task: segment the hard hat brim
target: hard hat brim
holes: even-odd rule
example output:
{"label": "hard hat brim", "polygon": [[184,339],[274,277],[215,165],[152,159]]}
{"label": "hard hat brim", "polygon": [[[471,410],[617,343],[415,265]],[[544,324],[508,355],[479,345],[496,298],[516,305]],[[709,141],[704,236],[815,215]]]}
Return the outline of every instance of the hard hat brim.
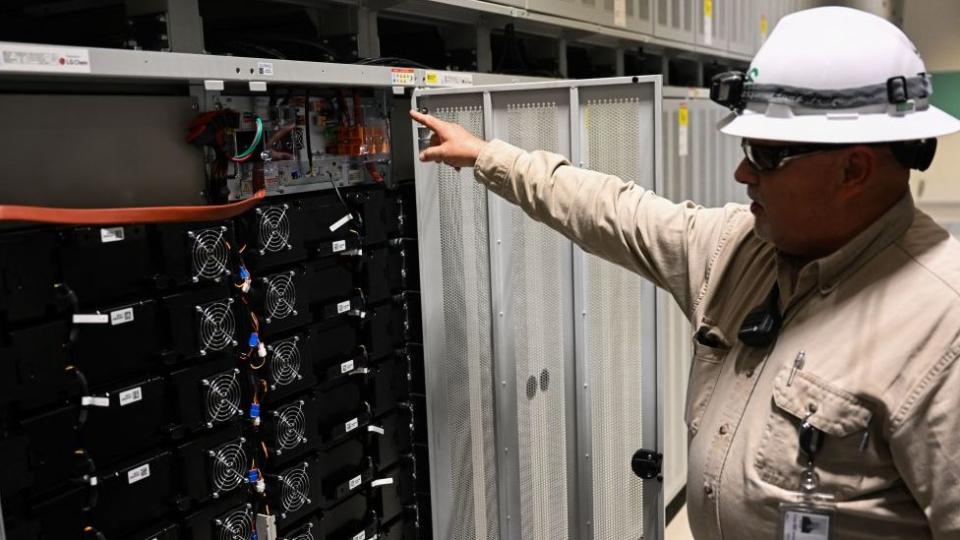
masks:
{"label": "hard hat brim", "polygon": [[795,142],[824,143],[870,143],[933,138],[960,131],[960,120],[933,106],[929,106],[926,110],[898,116],[883,114],[836,115],[832,117],[824,114],[784,117],[774,117],[746,109],[740,114],[732,113],[718,123],[717,127],[724,134],[752,139]]}

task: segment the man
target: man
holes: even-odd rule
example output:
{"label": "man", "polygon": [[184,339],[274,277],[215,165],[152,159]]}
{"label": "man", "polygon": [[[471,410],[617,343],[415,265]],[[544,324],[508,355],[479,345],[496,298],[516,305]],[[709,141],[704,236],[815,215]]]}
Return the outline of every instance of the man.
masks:
{"label": "man", "polygon": [[960,130],[960,122],[927,104],[931,89],[923,63],[907,37],[884,19],[846,8],[819,8],[785,17],[755,57],[746,79],[728,73],[715,79],[712,97],[735,111],[721,126],[722,132],[742,137],[745,158],[734,173],[754,203],[707,210],[689,203],[674,204],[619,178],[572,167],[562,156],[544,152],[526,152],[501,141],[483,142],[459,126],[411,111],[412,117],[436,132],[420,159],[475,169],[477,180],[593,253],[637,272],[671,292],[696,328],[685,420],[689,429],[688,514],[697,539],[960,538],[960,244],[914,206],[908,187],[909,168],[925,169],[932,158],[936,137]]}

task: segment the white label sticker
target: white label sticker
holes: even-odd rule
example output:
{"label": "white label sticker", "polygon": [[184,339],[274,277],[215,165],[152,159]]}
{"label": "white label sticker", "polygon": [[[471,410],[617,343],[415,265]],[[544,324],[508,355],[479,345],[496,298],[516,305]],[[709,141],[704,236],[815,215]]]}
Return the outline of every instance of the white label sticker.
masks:
{"label": "white label sticker", "polygon": [[341,363],[340,368],[341,374],[347,373],[354,370],[355,365],[353,359],[345,362]]}
{"label": "white label sticker", "polygon": [[391,68],[391,86],[410,86],[414,85],[416,81],[415,76],[415,70],[412,68]]}
{"label": "white label sticker", "polygon": [[350,480],[349,483],[349,490],[353,490],[360,486],[362,482],[362,478],[360,474]]}
{"label": "white label sticker", "polygon": [[345,432],[348,433],[358,428],[359,424],[358,418],[355,418],[345,423]]}
{"label": "white label sticker", "polygon": [[366,540],[366,533],[367,532],[363,531],[353,536],[351,540]]}
{"label": "white label sticker", "polygon": [[689,109],[685,103],[682,102],[678,110],[678,156],[683,157],[687,156],[689,153]]}
{"label": "white label sticker", "polygon": [[393,95],[401,95],[401,96],[405,94],[405,88],[402,86],[392,86],[392,91]]}
{"label": "white label sticker", "polygon": [[351,306],[351,301],[347,300],[337,304],[337,314],[341,314],[349,310]]}
{"label": "white label sticker", "polygon": [[121,407],[127,406],[127,405],[138,402],[142,400],[142,387],[137,387],[132,389],[124,391],[119,394],[119,402]]}
{"label": "white label sticker", "polygon": [[331,225],[329,226],[329,230],[332,232],[336,231],[349,221],[353,219],[352,214],[347,214]]}
{"label": "white label sticker", "polygon": [[89,73],[91,69],[89,53],[88,49],[43,46],[9,43],[0,44],[0,71],[43,72],[68,73]]}
{"label": "white label sticker", "polygon": [[337,253],[346,250],[346,244],[345,240],[340,240],[332,242],[332,252]]}
{"label": "white label sticker", "polygon": [[262,76],[274,76],[274,64],[271,62],[257,62],[257,73]]}
{"label": "white label sticker", "polygon": [[141,466],[133,469],[127,472],[128,480],[128,484],[132,484],[149,477],[151,473],[149,464],[145,464]]}
{"label": "white label sticker", "polygon": [[625,0],[614,0],[614,25],[616,26],[625,27],[627,22],[626,19],[626,4]]}
{"label": "white label sticker", "polygon": [[99,396],[81,396],[81,406],[106,408],[110,406],[110,402],[109,397]]}
{"label": "white label sticker", "polygon": [[75,324],[105,324],[110,322],[110,316],[106,314],[96,314],[74,314],[71,321]]}
{"label": "white label sticker", "polygon": [[110,228],[101,228],[100,233],[102,243],[107,243],[121,241],[125,239],[124,231],[123,227],[112,227]]}
{"label": "white label sticker", "polygon": [[378,487],[386,485],[390,485],[394,484],[394,480],[391,476],[387,478],[379,479],[375,480],[371,483],[371,487]]}
{"label": "white label sticker", "polygon": [[132,307],[114,311],[110,313],[110,321],[111,325],[116,325],[128,323],[134,321],[134,311]]}

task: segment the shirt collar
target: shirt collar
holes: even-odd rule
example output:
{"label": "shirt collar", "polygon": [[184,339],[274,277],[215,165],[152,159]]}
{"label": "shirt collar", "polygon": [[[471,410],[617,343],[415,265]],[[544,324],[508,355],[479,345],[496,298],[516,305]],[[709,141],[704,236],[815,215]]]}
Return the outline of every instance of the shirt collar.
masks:
{"label": "shirt collar", "polygon": [[905,233],[913,222],[915,211],[911,193],[907,194],[873,223],[846,244],[832,254],[811,262],[800,269],[791,288],[789,273],[796,267],[797,261],[792,257],[778,252],[777,259],[777,278],[780,285],[783,300],[788,303],[792,298],[805,291],[815,284],[823,294],[833,290],[841,280],[854,272]]}

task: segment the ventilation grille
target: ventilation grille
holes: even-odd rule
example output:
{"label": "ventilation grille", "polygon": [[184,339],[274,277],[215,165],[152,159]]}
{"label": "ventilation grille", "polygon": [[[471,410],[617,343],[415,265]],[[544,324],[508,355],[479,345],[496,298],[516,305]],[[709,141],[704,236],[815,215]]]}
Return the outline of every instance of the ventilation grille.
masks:
{"label": "ventilation grille", "polygon": [[210,280],[218,282],[225,276],[231,274],[227,268],[229,257],[228,243],[225,235],[227,228],[222,226],[218,227],[186,232],[190,242],[192,281],[197,283],[201,280]]}
{"label": "ventilation grille", "polygon": [[249,506],[236,510],[214,520],[214,528],[216,532],[216,537],[220,540],[246,540],[251,538],[254,532],[253,514]]}
{"label": "ventilation grille", "polygon": [[214,489],[213,496],[217,497],[224,492],[232,491],[244,482],[244,473],[246,469],[246,456],[241,440],[223,445],[210,451],[211,467],[211,483]]}
{"label": "ventilation grille", "polygon": [[[490,289],[486,189],[474,181],[472,170],[456,171],[449,167],[438,167],[439,207],[443,281],[443,303],[447,357],[444,362],[448,416],[446,420],[451,434],[451,479],[454,514],[452,518],[451,540],[497,540],[499,536],[497,473],[494,422],[490,314]],[[458,123],[474,134],[483,137],[483,110],[479,107],[440,108],[433,111],[437,118]]]}
{"label": "ventilation grille", "polygon": [[[643,482],[628,469],[633,452],[642,447],[642,325],[645,306],[641,301],[643,280],[636,274],[591,255],[584,254],[586,280],[583,287],[587,311],[584,348],[589,366],[591,433],[591,457],[593,501],[593,529],[595,538],[640,538],[644,536],[643,515]],[[582,113],[586,135],[585,159],[590,168],[619,177],[628,182],[640,183],[644,160],[650,157],[639,155],[641,126],[641,101],[637,98],[587,100]]]}
{"label": "ventilation grille", "polygon": [[234,338],[236,323],[232,307],[233,299],[229,298],[224,300],[207,303],[196,307],[198,318],[200,349],[200,354],[205,356],[208,352],[221,351],[236,344]]}
{"label": "ventilation grille", "polygon": [[293,280],[296,272],[292,271],[273,275],[262,278],[266,290],[265,295],[265,320],[268,324],[275,320],[281,320],[293,315],[297,315],[296,304],[296,289]]}
{"label": "ventilation grille", "polygon": [[216,375],[209,379],[203,379],[202,384],[206,387],[205,398],[207,424],[212,427],[213,423],[224,422],[238,415],[243,415],[240,408],[241,394],[241,388],[238,376],[239,370],[233,369]]}
{"label": "ventilation grille", "polygon": [[276,453],[281,454],[283,451],[295,448],[306,441],[305,432],[306,424],[303,412],[304,401],[300,401],[295,404],[285,407],[274,412],[276,423]]}
{"label": "ventilation grille", "polygon": [[305,462],[301,466],[289,469],[280,475],[278,479],[282,485],[281,492],[281,504],[284,512],[288,513],[295,512],[308,504],[312,503],[309,497],[310,491],[310,480],[307,470],[308,466]]}
{"label": "ventilation grille", "polygon": [[[512,248],[509,280],[514,310],[514,343],[517,383],[522,539],[527,540],[555,540],[568,538],[566,418],[565,381],[564,316],[569,298],[564,298],[561,290],[566,284],[563,269],[569,267],[570,244],[561,235],[527,217],[519,208],[510,208]],[[556,103],[540,103],[507,105],[508,141],[525,149],[559,150],[558,109]],[[536,391],[533,398],[528,397],[528,384],[533,378]],[[545,390],[540,386],[545,374],[549,381]]]}
{"label": "ventilation grille", "polygon": [[290,222],[287,213],[289,208],[288,204],[259,207],[255,211],[258,218],[258,243],[261,255],[277,252],[291,248],[289,243],[290,233]]}
{"label": "ventilation grille", "polygon": [[312,534],[313,524],[309,523],[306,527],[298,531],[294,532],[294,536],[288,538],[284,538],[284,540],[315,540],[315,536]]}
{"label": "ventilation grille", "polygon": [[270,363],[270,374],[273,387],[288,385],[302,378],[300,374],[301,364],[301,356],[299,346],[299,337],[295,336],[275,343],[269,347],[271,352]]}

